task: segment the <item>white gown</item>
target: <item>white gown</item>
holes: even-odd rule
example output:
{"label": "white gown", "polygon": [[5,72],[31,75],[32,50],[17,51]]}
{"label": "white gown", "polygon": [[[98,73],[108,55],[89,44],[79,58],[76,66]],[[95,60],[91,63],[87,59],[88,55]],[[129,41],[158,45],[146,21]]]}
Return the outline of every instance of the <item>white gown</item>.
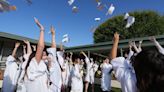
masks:
{"label": "white gown", "polygon": [[73,64],[70,62],[68,63],[67,74],[67,83],[69,87],[71,87],[71,83],[72,79],[71,81],[72,75]]}
{"label": "white gown", "polygon": [[82,77],[80,73],[80,66],[77,64],[76,63],[72,70],[72,77],[71,81],[72,79],[71,88],[71,92],[83,92],[83,82]]}
{"label": "white gown", "polygon": [[25,84],[27,84],[24,82],[27,82],[27,78],[23,78],[25,77],[25,68],[29,58],[30,54],[26,54],[23,56],[25,60],[22,64],[21,67],[21,74],[18,80],[18,84],[17,91],[15,92],[26,92],[26,88]]}
{"label": "white gown", "polygon": [[27,92],[48,92],[48,78],[47,67],[44,62],[44,61],[41,60],[40,63],[37,63],[36,59],[34,58],[33,58],[30,63],[29,67],[27,69],[27,77],[26,75],[27,80],[26,85]]}
{"label": "white gown", "polygon": [[19,76],[20,71],[19,67],[15,61],[15,58],[13,56],[9,56],[7,59],[6,64],[6,69],[5,69],[3,81],[2,92],[14,92],[16,88],[16,84],[18,79],[18,74]]}
{"label": "white gown", "polygon": [[91,63],[92,67],[90,70],[90,83],[93,84],[94,82],[94,80],[95,74],[98,69],[98,65],[96,63],[92,64],[94,63]]}
{"label": "white gown", "polygon": [[101,83],[101,87],[103,91],[110,91],[111,89],[111,74],[109,72],[111,71],[112,67],[112,65],[111,64],[103,63],[101,69],[102,67],[102,74]]}
{"label": "white gown", "polygon": [[86,57],[85,60],[87,67],[86,76],[85,77],[85,81],[90,82],[90,71],[92,66],[88,57]]}
{"label": "white gown", "polygon": [[62,84],[66,85],[64,84],[66,84],[66,80],[67,76],[66,78],[67,74],[66,67],[67,69],[66,65],[67,66],[64,60],[63,56],[64,52],[62,51],[57,51],[57,54],[58,60],[63,70],[64,69],[66,70],[62,72],[61,71],[62,80]]}
{"label": "white gown", "polygon": [[121,84],[121,86],[122,92],[137,92],[136,82],[136,78],[135,74],[131,68],[129,68],[129,66],[126,61],[124,57],[120,57],[113,59],[111,62],[111,63],[115,72],[115,75],[117,79]]}
{"label": "white gown", "polygon": [[49,68],[50,72],[50,80],[52,83],[50,86],[50,92],[61,92],[62,79],[61,76],[61,70],[59,65],[57,61],[56,54],[56,48],[51,48],[47,49],[48,54],[49,52],[49,58],[50,56],[52,60],[50,70]]}

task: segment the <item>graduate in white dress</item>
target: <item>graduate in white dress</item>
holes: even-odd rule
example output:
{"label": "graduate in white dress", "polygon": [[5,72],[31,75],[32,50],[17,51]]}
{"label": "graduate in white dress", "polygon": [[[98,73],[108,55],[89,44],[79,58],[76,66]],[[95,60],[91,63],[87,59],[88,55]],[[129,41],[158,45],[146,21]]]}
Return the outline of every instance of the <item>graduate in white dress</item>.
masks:
{"label": "graduate in white dress", "polygon": [[95,74],[98,69],[98,66],[95,61],[94,62],[92,58],[91,60],[91,66],[92,66],[90,70],[90,83],[92,86],[92,92],[94,92],[94,85],[95,79],[94,81],[95,77]]}
{"label": "graduate in white dress", "polygon": [[112,60],[111,63],[113,67],[113,69],[115,73],[115,75],[117,79],[121,84],[121,86],[122,92],[137,92],[136,82],[136,78],[135,73],[132,72],[132,69],[129,69],[129,67],[124,57],[117,57],[116,59],[117,53],[119,38],[119,34],[117,33],[115,33],[114,36],[114,41],[110,56]]}
{"label": "graduate in white dress", "polygon": [[[28,61],[30,54],[31,56],[32,50],[29,40],[28,42],[28,40],[24,40],[24,43],[27,44],[23,46],[23,56],[24,60],[21,65],[21,72],[20,76],[18,80],[18,83],[16,92],[26,92],[25,82],[28,81],[24,79],[25,73],[25,67]],[[27,54],[26,51],[26,46],[27,48]]]}
{"label": "graduate in white dress", "polygon": [[45,47],[44,42],[44,28],[36,18],[35,17],[35,22],[40,29],[40,35],[39,40],[37,45],[37,49],[35,53],[34,51],[29,57],[29,59],[26,65],[25,70],[25,77],[27,81],[26,83],[25,81],[26,88],[26,92],[48,92],[48,81],[47,66],[46,66],[44,61],[42,59],[44,47]]}
{"label": "graduate in white dress", "polygon": [[61,79],[62,83],[62,86],[61,91],[64,92],[65,92],[67,86],[66,82],[67,78],[66,80],[67,76],[67,65],[64,59],[64,51],[62,43],[60,45],[60,50],[57,51],[57,56],[61,69],[61,73],[62,81]]}
{"label": "graduate in white dress", "polygon": [[61,68],[59,62],[60,61],[57,61],[56,45],[55,36],[55,30],[53,26],[51,26],[51,32],[52,38],[51,42],[52,40],[51,44],[51,48],[48,48],[47,51],[49,53],[48,57],[50,58],[49,62],[48,66],[49,64],[50,79],[51,84],[50,87],[50,92],[61,92],[62,79],[61,74]]}
{"label": "graduate in white dress", "polygon": [[82,75],[80,69],[80,64],[79,66],[80,60],[81,59],[77,58],[79,57],[74,54],[72,58],[74,64],[73,65],[72,71],[71,74],[72,72],[71,76],[72,74],[71,81],[71,92],[83,92],[83,84]]}
{"label": "graduate in white dress", "polygon": [[66,81],[67,85],[66,92],[70,92],[71,90],[71,82],[72,72],[71,74],[73,65],[72,58],[73,54],[74,53],[70,52],[70,56],[69,57],[67,56],[66,58],[68,63],[66,64],[68,64],[67,67],[67,76]]}
{"label": "graduate in white dress", "polygon": [[3,83],[2,88],[2,92],[15,92],[16,91],[16,87],[18,78],[20,72],[20,68],[19,67],[20,63],[18,59],[16,59],[16,54],[17,50],[20,45],[20,43],[16,43],[15,46],[14,51],[13,49],[12,55],[8,56],[6,63],[6,68],[4,74]]}
{"label": "graduate in white dress", "polygon": [[112,59],[111,63],[113,67],[117,80],[121,83],[121,86],[122,92],[158,92],[163,92],[164,90],[163,85],[164,87],[164,79],[163,81],[164,72],[163,74],[164,65],[163,60],[164,62],[164,55],[158,51],[153,49],[143,50],[135,55],[131,61],[132,65],[134,68],[135,74],[131,69],[130,70],[128,65],[127,67],[127,63],[124,57],[117,57],[117,52],[119,40],[119,34],[116,32],[114,35],[114,41],[110,55],[111,59]]}
{"label": "graduate in white dress", "polygon": [[87,55],[83,52],[80,53],[85,57],[86,68],[88,69],[86,69],[85,82],[85,92],[88,92],[89,82],[90,84],[90,71],[91,67],[92,67],[89,59]]}
{"label": "graduate in white dress", "polygon": [[110,92],[111,90],[111,78],[112,66],[109,62],[109,60],[107,57],[103,62],[103,64],[101,66],[102,75],[101,82],[101,86],[102,92]]}
{"label": "graduate in white dress", "polygon": [[92,86],[92,92],[94,92],[94,79],[95,73],[98,69],[98,65],[94,62],[92,58],[89,60],[89,59],[85,53],[83,52],[81,52],[81,55],[82,53],[85,58],[85,62],[87,66],[87,70],[85,78],[85,92],[88,92],[89,82]]}

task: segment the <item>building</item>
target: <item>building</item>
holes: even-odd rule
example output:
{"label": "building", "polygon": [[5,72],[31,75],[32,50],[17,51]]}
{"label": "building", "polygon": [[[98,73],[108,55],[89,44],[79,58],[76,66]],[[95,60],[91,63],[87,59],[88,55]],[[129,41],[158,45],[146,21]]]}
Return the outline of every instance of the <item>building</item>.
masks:
{"label": "building", "polygon": [[[30,41],[32,45],[36,45],[37,44],[37,40],[28,38],[26,37],[24,37],[16,35],[3,32],[0,32],[0,69],[4,69],[5,67],[5,62],[8,56],[11,55],[11,54],[16,42],[21,42],[19,43],[24,44],[22,40],[29,40]],[[22,46],[18,49],[18,53],[16,54],[20,55],[23,51],[23,47]],[[50,47],[51,45],[51,43],[47,43],[46,41],[45,45],[46,43],[46,47]]]}
{"label": "building", "polygon": [[[112,41],[108,41],[110,42],[105,42],[93,44],[80,46],[72,47],[70,47],[66,48],[66,51],[69,52],[79,53],[81,51],[85,51],[90,57],[90,55],[94,55],[105,58],[109,56],[108,55],[112,47],[113,43]],[[131,41],[135,41],[137,46],[138,44],[138,42],[142,40],[143,41],[142,46],[142,48],[153,48],[155,47],[153,43],[149,40],[149,37],[141,37],[143,38],[128,39],[124,40],[120,40],[119,45],[119,50],[118,50],[120,55],[123,56],[123,51],[127,50],[129,47],[129,42]],[[164,46],[164,35],[158,35],[160,36],[156,36],[156,40],[162,45]]]}

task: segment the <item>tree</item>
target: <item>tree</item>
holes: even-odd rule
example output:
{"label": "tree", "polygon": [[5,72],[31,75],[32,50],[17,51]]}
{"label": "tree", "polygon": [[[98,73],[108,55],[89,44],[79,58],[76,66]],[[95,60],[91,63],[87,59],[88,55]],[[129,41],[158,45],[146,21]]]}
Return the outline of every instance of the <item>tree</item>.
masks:
{"label": "tree", "polygon": [[95,32],[94,35],[94,43],[96,43],[110,41],[113,39],[113,35],[116,31],[121,34],[120,37],[120,39],[127,39],[139,37],[142,37],[156,35],[160,35],[164,34],[164,16],[161,15],[156,12],[152,11],[137,11],[129,13],[130,15],[135,17],[135,22],[129,29],[125,28],[126,22],[124,19],[124,15],[122,15],[116,16],[110,19],[109,19],[105,22],[99,26],[98,27]]}

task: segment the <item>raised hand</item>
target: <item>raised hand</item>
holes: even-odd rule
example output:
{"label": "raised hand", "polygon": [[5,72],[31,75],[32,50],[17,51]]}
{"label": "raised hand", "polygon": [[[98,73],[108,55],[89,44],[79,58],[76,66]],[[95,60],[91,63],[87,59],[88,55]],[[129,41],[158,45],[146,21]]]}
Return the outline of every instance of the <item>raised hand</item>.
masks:
{"label": "raised hand", "polygon": [[55,35],[55,31],[54,26],[53,27],[52,25],[50,30],[52,35]]}
{"label": "raised hand", "polygon": [[157,39],[153,36],[152,36],[148,38],[150,39],[148,40],[155,42],[156,40]]}
{"label": "raised hand", "polygon": [[31,43],[27,40],[24,40],[22,41],[26,44],[27,44]]}
{"label": "raised hand", "polygon": [[15,48],[18,48],[20,45],[20,43],[18,42],[15,43]]}
{"label": "raised hand", "polygon": [[38,19],[34,17],[35,22],[42,32],[43,30],[44,32],[44,27],[43,26],[39,21]]}
{"label": "raised hand", "polygon": [[36,51],[36,45],[32,45],[33,50]]}
{"label": "raised hand", "polygon": [[82,51],[79,53],[85,55],[85,52]]}
{"label": "raised hand", "polygon": [[135,42],[134,40],[131,44],[131,46],[134,46],[132,47],[136,46]]}
{"label": "raised hand", "polygon": [[141,41],[143,40],[139,41],[139,44],[142,44],[143,41]]}
{"label": "raised hand", "polygon": [[26,45],[23,45],[23,49],[26,49]]}
{"label": "raised hand", "polygon": [[129,49],[133,48],[132,47],[132,42],[130,40],[129,45]]}
{"label": "raised hand", "polygon": [[70,51],[70,55],[73,55],[72,51],[71,53]]}
{"label": "raised hand", "polygon": [[116,32],[114,35],[114,41],[119,41],[119,34]]}

